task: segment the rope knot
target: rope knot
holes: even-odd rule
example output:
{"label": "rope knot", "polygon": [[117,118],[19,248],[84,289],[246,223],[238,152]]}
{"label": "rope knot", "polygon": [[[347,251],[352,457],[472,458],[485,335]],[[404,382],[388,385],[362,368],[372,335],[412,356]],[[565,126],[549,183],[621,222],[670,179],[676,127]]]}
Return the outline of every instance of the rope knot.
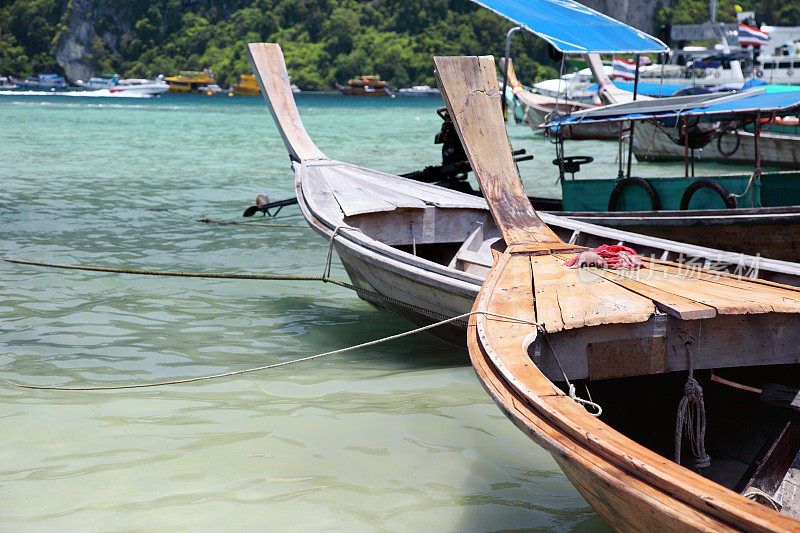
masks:
{"label": "rope knot", "polygon": [[702,388],[694,377],[693,372],[694,363],[691,353],[690,345],[687,343],[687,355],[689,363],[689,370],[686,382],[684,386],[684,394],[679,404],[676,418],[675,441],[675,462],[681,465],[681,450],[683,442],[683,435],[685,431],[694,459],[694,466],[696,470],[710,466],[711,460],[705,449],[706,415]]}
{"label": "rope knot", "polygon": [[583,399],[577,396],[576,391],[574,384],[567,382],[569,391],[568,394],[571,399],[577,403],[581,405],[593,416],[598,417],[602,415],[602,407],[598,404],[592,401]]}
{"label": "rope knot", "polygon": [[704,457],[700,458],[696,458],[694,459],[694,463],[695,469],[700,469],[708,467],[711,463],[711,459],[709,455],[705,455]]}
{"label": "rope knot", "polygon": [[690,403],[694,404],[698,404],[702,401],[703,397],[703,390],[693,375],[689,375],[686,382],[684,386],[684,396]]}

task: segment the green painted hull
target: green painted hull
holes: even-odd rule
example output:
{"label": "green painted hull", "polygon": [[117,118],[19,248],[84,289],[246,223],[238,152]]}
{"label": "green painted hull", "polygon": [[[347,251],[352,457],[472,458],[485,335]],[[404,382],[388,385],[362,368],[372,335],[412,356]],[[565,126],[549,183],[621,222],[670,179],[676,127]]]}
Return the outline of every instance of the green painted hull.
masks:
{"label": "green painted hull", "polygon": [[[785,171],[783,172],[765,172],[748,191],[749,174],[736,174],[687,178],[683,177],[663,178],[653,178],[645,180],[654,188],[662,210],[678,210],[684,193],[691,183],[701,178],[710,179],[717,182],[730,193],[743,196],[737,198],[737,207],[772,207],[800,205],[800,171]],[[608,211],[609,200],[617,179],[567,179],[562,183],[563,205],[564,211]],[[617,211],[647,211],[653,209],[651,198],[641,186],[631,185],[624,188],[617,201]],[[708,189],[699,189],[691,198],[689,209],[721,209],[726,207],[719,193]]]}

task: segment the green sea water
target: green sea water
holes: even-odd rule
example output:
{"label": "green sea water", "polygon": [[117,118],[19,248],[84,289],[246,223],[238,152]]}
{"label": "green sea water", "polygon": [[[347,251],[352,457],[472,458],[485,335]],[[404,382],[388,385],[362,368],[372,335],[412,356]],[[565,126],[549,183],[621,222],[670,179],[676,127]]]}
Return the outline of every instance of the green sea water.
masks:
{"label": "green sea water", "polygon": [[[546,454],[506,420],[483,390],[468,363],[466,351],[425,334],[284,368],[211,381],[139,390],[68,392],[27,390],[0,384],[0,531],[384,531],[605,530],[605,526]],[[261,99],[171,95],[149,99],[1,95],[0,100],[0,255],[7,257],[89,265],[204,272],[322,274],[327,244],[306,227],[217,226],[190,219],[236,220],[260,191],[278,200],[292,195],[293,183],[286,152]],[[371,307],[345,289],[314,283],[159,278],[48,269],[0,263],[0,371],[3,378],[21,383],[72,386],[133,384],[206,375],[290,360],[410,330],[406,321]],[[297,98],[306,127],[325,154],[338,159],[394,173],[409,171],[441,160],[432,136],[439,129],[438,98],[362,99],[304,93]],[[511,142],[537,156],[520,166],[529,194],[558,195],[551,145],[531,137],[528,126],[509,126]],[[596,157],[596,174],[615,165],[615,144],[585,143],[582,150]],[[296,208],[288,207],[272,223],[305,225]],[[347,279],[342,267],[334,264],[333,277]],[[643,168],[639,175],[659,172],[658,166]]]}

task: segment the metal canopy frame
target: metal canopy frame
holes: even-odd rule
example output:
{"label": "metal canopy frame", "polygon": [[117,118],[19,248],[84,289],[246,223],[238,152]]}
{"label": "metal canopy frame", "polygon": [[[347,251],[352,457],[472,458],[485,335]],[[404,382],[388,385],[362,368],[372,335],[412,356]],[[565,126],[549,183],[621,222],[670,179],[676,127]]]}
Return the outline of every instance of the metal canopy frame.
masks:
{"label": "metal canopy frame", "polygon": [[[613,18],[571,0],[471,0],[475,3],[495,13],[545,40],[557,50],[563,53],[578,54],[598,53],[609,54],[622,54],[669,53],[669,47],[658,39]],[[616,42],[624,42],[623,46],[615,46]]]}

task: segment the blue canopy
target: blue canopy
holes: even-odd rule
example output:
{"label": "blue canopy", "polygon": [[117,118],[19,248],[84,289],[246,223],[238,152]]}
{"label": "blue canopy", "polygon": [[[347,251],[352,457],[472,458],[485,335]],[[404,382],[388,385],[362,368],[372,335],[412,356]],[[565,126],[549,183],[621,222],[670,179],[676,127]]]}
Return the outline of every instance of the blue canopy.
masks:
{"label": "blue canopy", "polygon": [[641,31],[571,0],[472,0],[478,4],[519,25],[544,39],[561,52],[577,54],[598,53],[618,53],[622,54],[651,53],[663,53],[669,50],[663,42]]}
{"label": "blue canopy", "polygon": [[[637,94],[658,97],[670,96],[679,90],[691,88],[692,85],[683,84],[659,83],[649,83],[640,81],[638,85]],[[634,82],[614,80],[612,83],[615,87],[628,92],[633,92],[634,86]],[[599,86],[595,83],[586,88],[587,91],[596,92]]]}
{"label": "blue canopy", "polygon": [[578,112],[549,122],[541,127],[556,130],[563,126],[592,122],[612,122],[646,120],[673,121],[678,118],[687,117],[695,117],[699,120],[714,121],[753,117],[759,113],[765,118],[774,113],[777,116],[796,115],[800,109],[800,90],[777,92],[769,91],[765,88],[757,88],[735,93],[718,93],[688,96],[668,97],[655,100],[644,100],[599,107]]}

